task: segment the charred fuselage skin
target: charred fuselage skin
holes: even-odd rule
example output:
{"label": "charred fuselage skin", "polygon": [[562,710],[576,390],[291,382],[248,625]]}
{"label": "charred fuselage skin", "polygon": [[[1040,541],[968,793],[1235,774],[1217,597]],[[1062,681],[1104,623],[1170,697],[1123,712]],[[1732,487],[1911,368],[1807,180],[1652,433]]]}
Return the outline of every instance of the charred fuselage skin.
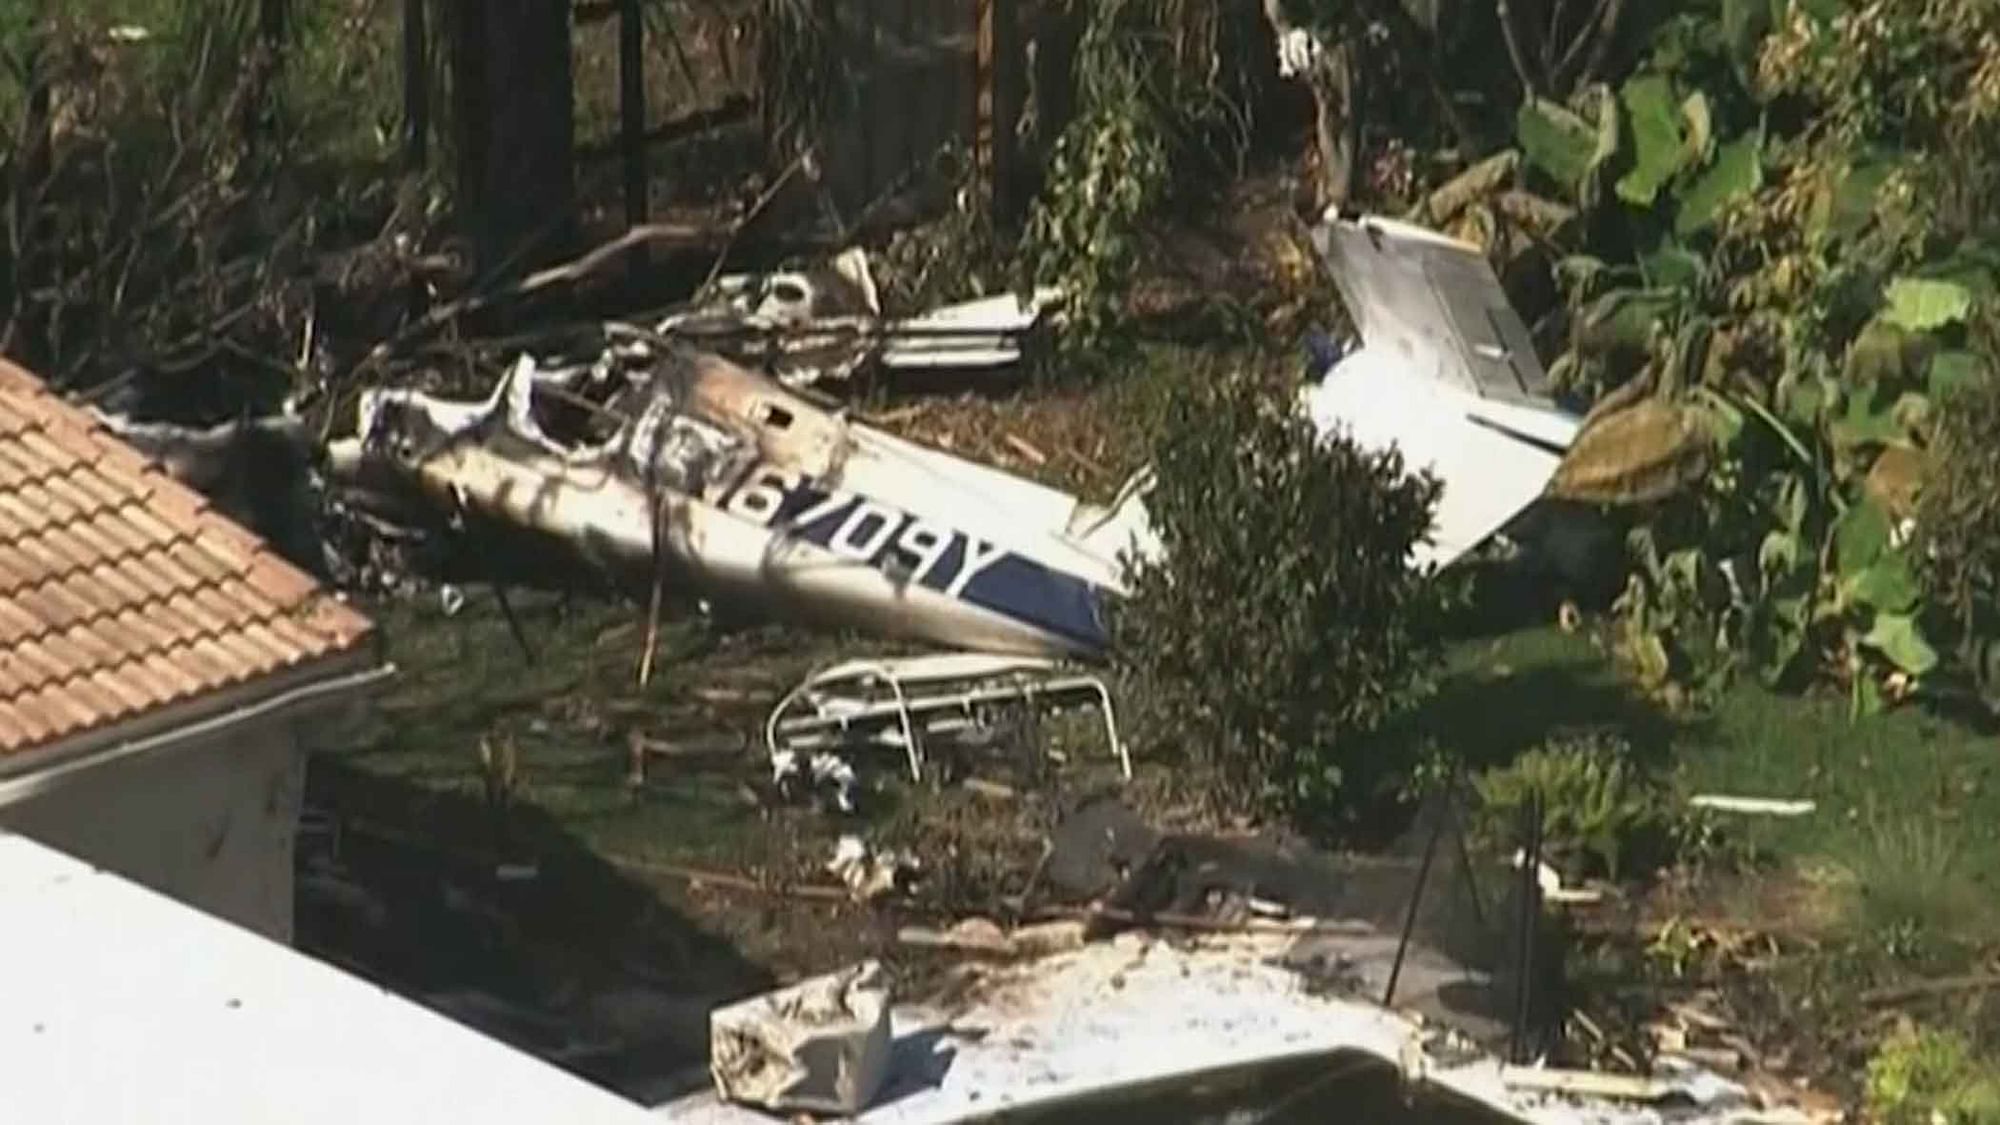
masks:
{"label": "charred fuselage skin", "polygon": [[533,372],[518,369],[487,404],[448,402],[409,392],[381,392],[364,404],[361,434],[331,451],[335,474],[360,483],[415,488],[435,505],[555,537],[622,582],[643,589],[659,565],[698,594],[820,624],[983,651],[1075,657],[1098,657],[1106,646],[1102,601],[1118,591],[1119,561],[1069,530],[1097,514],[1068,495],[849,423],[756,374],[716,357],[666,349],[643,380],[620,388],[589,409],[608,425],[598,437],[551,437],[537,417],[541,407],[575,401],[575,391],[536,386]]}

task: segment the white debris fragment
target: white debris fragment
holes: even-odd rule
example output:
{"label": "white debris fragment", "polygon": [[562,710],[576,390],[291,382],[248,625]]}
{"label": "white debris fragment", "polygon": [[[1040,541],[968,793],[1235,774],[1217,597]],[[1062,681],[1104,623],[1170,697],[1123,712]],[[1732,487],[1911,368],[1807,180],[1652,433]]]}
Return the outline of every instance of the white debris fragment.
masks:
{"label": "white debris fragment", "polygon": [[802,768],[798,751],[786,750],[772,756],[773,782],[784,800],[797,800],[807,785],[815,789],[830,785],[837,806],[842,813],[851,814],[857,811],[858,776],[850,764],[840,756],[827,752],[814,753]]}
{"label": "white debris fragment", "polygon": [[875,851],[857,836],[851,834],[840,837],[826,869],[846,884],[856,901],[871,901],[896,892],[920,871],[921,866],[915,856],[900,850]]}
{"label": "white debris fragment", "polygon": [[1689,803],[1691,807],[1752,815],[1764,815],[1782,817],[1795,817],[1809,814],[1816,810],[1816,802],[1810,799],[1780,799],[1704,794],[1691,797]]}
{"label": "white debris fragment", "polygon": [[711,1073],[721,1098],[779,1111],[851,1116],[864,1110],[879,1090],[887,1073],[891,1046],[888,994],[880,979],[879,964],[873,961],[714,1011],[711,1016]]}
{"label": "white debris fragment", "polygon": [[1279,42],[1279,60],[1278,71],[1281,78],[1294,78],[1310,71],[1323,52],[1322,45],[1312,33],[1302,28],[1292,28],[1284,33]]}
{"label": "white debris fragment", "polygon": [[[1596,889],[1565,886],[1560,873],[1546,862],[1537,862],[1536,877],[1542,900],[1553,903],[1593,903],[1602,900],[1602,892]],[[1510,858],[1510,867],[1519,871],[1526,862],[1524,850],[1517,848]]]}

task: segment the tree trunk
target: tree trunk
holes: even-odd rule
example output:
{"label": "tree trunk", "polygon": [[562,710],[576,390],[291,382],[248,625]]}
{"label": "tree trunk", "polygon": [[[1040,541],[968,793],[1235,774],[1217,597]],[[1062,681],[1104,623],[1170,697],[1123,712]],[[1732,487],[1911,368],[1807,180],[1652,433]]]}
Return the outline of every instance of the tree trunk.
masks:
{"label": "tree trunk", "polygon": [[567,0],[456,0],[452,32],[460,209],[474,238],[480,272],[511,277],[569,254],[576,240],[570,10]]}
{"label": "tree trunk", "polygon": [[1309,73],[1315,106],[1315,134],[1321,171],[1319,201],[1322,208],[1344,206],[1352,194],[1355,182],[1359,146],[1360,116],[1356,100],[1356,86],[1349,45],[1344,42],[1327,49]]}

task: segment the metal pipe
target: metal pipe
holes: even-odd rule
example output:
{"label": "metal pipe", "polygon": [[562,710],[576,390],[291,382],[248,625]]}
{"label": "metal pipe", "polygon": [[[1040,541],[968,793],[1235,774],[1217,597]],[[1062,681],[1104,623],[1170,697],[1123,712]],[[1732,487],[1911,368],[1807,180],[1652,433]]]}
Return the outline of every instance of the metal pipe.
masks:
{"label": "metal pipe", "polygon": [[1418,911],[1441,833],[1447,817],[1448,804],[1441,795],[1432,799],[1435,808],[1435,819],[1428,837],[1414,886],[1411,893],[1405,919],[1382,1003],[1385,1008],[1392,1006],[1401,971],[1413,932]]}

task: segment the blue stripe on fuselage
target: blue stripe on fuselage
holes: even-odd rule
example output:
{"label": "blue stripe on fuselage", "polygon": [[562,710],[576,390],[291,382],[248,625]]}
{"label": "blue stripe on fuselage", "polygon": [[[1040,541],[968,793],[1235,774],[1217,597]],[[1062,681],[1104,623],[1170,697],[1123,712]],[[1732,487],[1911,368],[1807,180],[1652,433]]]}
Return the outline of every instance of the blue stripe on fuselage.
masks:
{"label": "blue stripe on fuselage", "polygon": [[[1096,584],[1010,550],[991,557],[994,545],[981,540],[978,547],[987,564],[962,585],[957,597],[971,604],[1007,616],[1095,651],[1102,651],[1109,643],[1101,612],[1103,592]],[[856,495],[831,507],[825,504],[832,493],[806,483],[786,490],[772,524],[781,535],[827,549],[863,501],[893,516],[896,525],[866,562],[888,573],[906,573],[913,558],[902,540],[918,522],[949,537],[934,562],[917,580],[920,586],[947,593],[973,557],[974,540],[961,531],[913,515],[877,499]],[[880,532],[872,514],[849,530],[849,540],[867,540]],[[798,522],[808,512],[815,516],[808,524]]]}

